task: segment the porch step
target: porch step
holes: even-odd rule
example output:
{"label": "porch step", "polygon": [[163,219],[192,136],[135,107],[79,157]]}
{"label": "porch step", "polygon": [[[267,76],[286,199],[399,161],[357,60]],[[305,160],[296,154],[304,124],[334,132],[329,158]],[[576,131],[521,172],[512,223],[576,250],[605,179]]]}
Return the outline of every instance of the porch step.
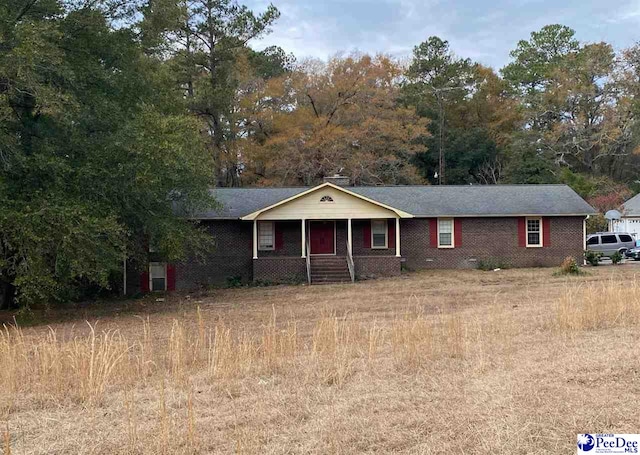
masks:
{"label": "porch step", "polygon": [[311,284],[323,284],[349,282],[351,281],[346,257],[336,256],[322,256],[318,257],[310,257],[311,273]]}

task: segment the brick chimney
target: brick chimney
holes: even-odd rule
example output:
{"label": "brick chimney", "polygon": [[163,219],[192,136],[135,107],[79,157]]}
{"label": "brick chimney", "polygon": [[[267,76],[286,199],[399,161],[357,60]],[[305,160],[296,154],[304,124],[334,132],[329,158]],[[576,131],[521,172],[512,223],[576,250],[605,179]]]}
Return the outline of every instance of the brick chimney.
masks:
{"label": "brick chimney", "polygon": [[328,182],[338,186],[342,186],[345,187],[350,185],[350,179],[348,176],[344,176],[339,174],[335,174],[332,176],[327,176],[323,178],[323,182]]}

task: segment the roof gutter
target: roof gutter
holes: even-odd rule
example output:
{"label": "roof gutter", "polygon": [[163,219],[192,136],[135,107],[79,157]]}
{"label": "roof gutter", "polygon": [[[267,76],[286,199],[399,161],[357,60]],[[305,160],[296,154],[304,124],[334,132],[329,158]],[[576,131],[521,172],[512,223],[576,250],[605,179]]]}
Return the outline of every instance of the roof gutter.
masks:
{"label": "roof gutter", "polygon": [[[440,214],[436,215],[432,214],[426,215],[414,215],[402,217],[400,218],[413,218],[417,219],[436,218],[502,218],[525,217],[579,217],[595,215],[598,212],[594,212],[590,213],[547,214],[505,214],[471,215],[454,215]],[[201,220],[215,220],[232,221],[236,220],[243,221],[250,221],[254,218],[248,218],[248,214],[247,216],[237,217],[191,217],[187,219],[196,221]]]}

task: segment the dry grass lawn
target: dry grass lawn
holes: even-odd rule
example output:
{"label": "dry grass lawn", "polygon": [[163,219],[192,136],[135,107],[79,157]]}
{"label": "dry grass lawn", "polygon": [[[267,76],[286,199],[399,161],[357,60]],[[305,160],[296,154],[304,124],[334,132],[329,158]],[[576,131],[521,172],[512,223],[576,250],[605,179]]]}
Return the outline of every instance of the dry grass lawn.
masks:
{"label": "dry grass lawn", "polygon": [[586,277],[554,278],[550,269],[507,270],[498,272],[436,271],[350,285],[281,287],[221,290],[197,297],[173,296],[163,303],[149,300],[78,309],[76,317],[53,325],[22,328],[6,327],[0,338],[0,445],[6,454],[298,453],[503,453],[574,453],[577,432],[637,432],[640,427],[640,290],[633,265],[590,269]]}

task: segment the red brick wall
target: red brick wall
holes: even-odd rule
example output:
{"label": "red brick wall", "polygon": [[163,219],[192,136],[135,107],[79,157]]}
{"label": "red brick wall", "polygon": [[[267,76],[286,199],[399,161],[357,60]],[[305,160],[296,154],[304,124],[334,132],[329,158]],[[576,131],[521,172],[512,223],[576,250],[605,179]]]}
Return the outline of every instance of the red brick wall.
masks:
{"label": "red brick wall", "polygon": [[[366,248],[364,239],[365,231],[365,226],[370,226],[370,220],[352,220],[352,229],[353,251],[353,256],[395,256],[395,243],[389,238],[387,249],[380,249]],[[367,230],[368,234],[370,235],[371,230]],[[391,221],[395,223],[395,219]],[[402,244],[401,249],[402,251]]]}
{"label": "red brick wall", "polygon": [[[265,257],[294,256],[301,257],[301,241],[302,237],[301,232],[301,221],[276,221],[275,223],[276,237],[280,236],[282,242],[281,246],[276,243],[276,249],[271,251],[258,251],[258,257]],[[244,222],[250,225],[252,230],[251,222]]]}
{"label": "red brick wall", "polygon": [[254,281],[258,281],[278,283],[288,283],[307,282],[306,263],[306,259],[301,257],[261,257],[253,260],[253,277]]}
{"label": "red brick wall", "polygon": [[401,258],[393,256],[355,256],[354,261],[356,277],[360,279],[374,278],[382,276],[396,276],[401,274]]}
{"label": "red brick wall", "polygon": [[409,219],[401,220],[401,253],[408,269],[443,268],[475,268],[480,261],[489,261],[511,267],[559,266],[563,259],[568,256],[573,256],[578,263],[582,263],[583,251],[583,217],[550,217],[550,246],[539,248],[520,247],[518,243],[518,218],[461,218],[462,246],[449,249],[441,249],[430,246],[430,226],[429,219]]}
{"label": "red brick wall", "polygon": [[228,279],[238,276],[246,283],[252,280],[252,223],[235,220],[220,220],[203,222],[206,229],[215,239],[216,246],[214,250],[205,255],[205,259],[203,263],[194,258],[189,258],[186,262],[176,263],[176,290],[190,290],[215,285],[224,285]]}
{"label": "red brick wall", "polygon": [[[401,253],[408,269],[447,268],[475,268],[480,261],[490,261],[512,267],[549,266],[558,266],[566,256],[573,256],[581,264],[583,251],[583,217],[550,217],[550,245],[542,248],[524,248],[518,246],[518,222],[515,218],[461,218],[462,246],[451,249],[439,249],[430,246],[429,219],[401,219]],[[217,248],[206,256],[206,262],[200,263],[194,258],[176,265],[176,289],[181,290],[225,284],[227,279],[238,276],[244,281],[258,280],[269,281],[306,281],[306,261],[300,257],[300,241],[301,233],[300,222],[282,222],[283,248],[275,252],[259,252],[259,261],[252,261],[252,222],[220,220],[203,223],[216,240]],[[353,220],[353,247],[357,273],[364,277],[399,274],[400,270],[400,258],[395,258],[395,248],[380,250],[363,248],[364,220]],[[346,221],[337,221],[337,249],[339,255],[345,255],[346,231]],[[130,286],[136,283],[136,276],[130,276]]]}

